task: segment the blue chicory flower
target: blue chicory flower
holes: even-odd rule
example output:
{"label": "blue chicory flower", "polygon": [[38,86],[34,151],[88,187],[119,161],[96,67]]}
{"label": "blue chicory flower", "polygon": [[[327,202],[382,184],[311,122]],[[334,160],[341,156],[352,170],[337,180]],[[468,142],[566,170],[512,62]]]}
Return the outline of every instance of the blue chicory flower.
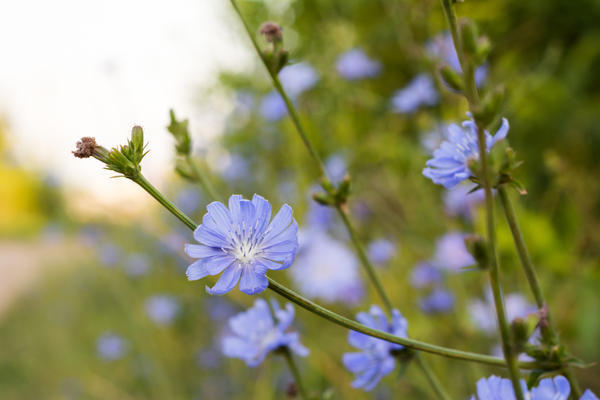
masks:
{"label": "blue chicory flower", "polygon": [[583,394],[580,400],[599,400],[599,399],[591,390],[587,389]]}
{"label": "blue chicory flower", "polygon": [[441,145],[443,141],[447,139],[448,135],[448,128],[450,124],[440,123],[432,130],[421,134],[420,142],[424,150],[429,154],[433,154],[436,149]]}
{"label": "blue chicory flower", "polygon": [[442,278],[442,274],[438,268],[430,261],[425,261],[419,263],[413,268],[411,276],[411,283],[413,287],[418,289],[426,287],[434,284],[440,282]]}
{"label": "blue chicory flower", "polygon": [[255,193],[251,201],[243,199],[241,195],[232,195],[229,199],[229,209],[220,202],[213,202],[208,205],[202,223],[194,232],[194,239],[201,244],[186,244],[185,249],[187,255],[198,260],[189,266],[186,273],[189,280],[196,280],[223,272],[217,283],[211,288],[206,288],[210,294],[222,295],[233,289],[239,281],[239,290],[250,295],[261,292],[267,288],[268,282],[266,275],[267,270],[279,270],[287,268],[292,264],[298,247],[297,233],[298,227],[292,215],[292,208],[285,203],[271,222],[271,206],[267,200]]}
{"label": "blue chicory flower", "polygon": [[373,241],[369,243],[367,250],[370,260],[374,263],[380,265],[386,264],[389,260],[393,258],[396,253],[396,246],[390,240],[384,239],[379,239]]}
{"label": "blue chicory flower", "polygon": [[170,325],[178,315],[180,310],[180,305],[177,299],[172,296],[166,295],[156,295],[147,299],[145,303],[145,309],[148,316],[152,321],[159,325]]}
{"label": "blue chicory flower", "polygon": [[102,359],[102,360],[111,361],[117,360],[123,357],[127,349],[127,342],[121,337],[117,335],[112,333],[106,332],[98,338],[96,346],[98,357]]}
{"label": "blue chicory flower", "polygon": [[565,377],[559,375],[553,378],[542,379],[537,386],[532,388],[530,394],[531,400],[568,400],[570,392],[570,385],[568,381]]}
{"label": "blue chicory flower", "polygon": [[325,163],[325,169],[332,183],[337,184],[341,182],[344,178],[347,173],[347,164],[346,159],[343,155],[339,154],[334,154],[327,159]]}
{"label": "blue chicory flower", "polygon": [[[381,378],[392,372],[395,366],[395,358],[392,351],[402,350],[403,346],[372,337],[355,331],[349,331],[348,342],[361,352],[345,353],[343,357],[344,367],[357,376],[351,385],[356,388],[361,388],[366,391],[372,390],[377,384]],[[393,309],[391,322],[379,307],[372,305],[368,313],[362,312],[357,314],[357,320],[368,327],[387,332],[400,337],[407,337],[408,322],[398,310]]]}
{"label": "blue chicory flower", "polygon": [[189,214],[193,213],[198,210],[200,204],[202,199],[201,193],[196,189],[191,187],[187,187],[178,192],[175,199],[175,203],[184,213]]}
{"label": "blue chicory flower", "polygon": [[[486,301],[476,300],[468,305],[469,315],[475,324],[480,330],[489,334],[494,334],[497,330],[497,325],[495,313],[495,309],[492,292],[489,289],[486,294]],[[537,310],[536,306],[531,303],[522,295],[518,293],[511,293],[504,296],[505,307],[506,311],[506,318],[510,324],[517,318],[524,318]]]}
{"label": "blue chicory flower", "polygon": [[438,288],[436,288],[427,296],[421,300],[419,304],[421,309],[426,313],[431,314],[443,313],[450,312],[454,308],[455,298],[453,294],[450,291]]}
{"label": "blue chicory flower", "polygon": [[339,56],[336,63],[336,68],[340,76],[348,80],[360,80],[360,79],[376,77],[381,72],[381,63],[368,57],[368,55],[361,49],[355,48],[344,53]]}
{"label": "blue chicory flower", "polygon": [[[509,379],[502,378],[493,375],[487,378],[481,378],[477,383],[477,396],[472,396],[470,400],[516,400],[512,383]],[[523,393],[527,393],[527,387],[524,381],[521,379],[521,385]]]}
{"label": "blue chicory flower", "polygon": [[437,240],[435,253],[432,262],[439,268],[453,272],[459,272],[461,269],[475,264],[476,262],[473,256],[468,251],[464,241],[465,235],[459,232],[450,232]]}
{"label": "blue chicory flower", "polygon": [[112,243],[107,243],[101,246],[99,255],[100,261],[104,266],[109,267],[113,267],[119,262],[122,255],[119,247]]}
{"label": "blue chicory flower", "polygon": [[[520,381],[523,393],[528,400],[568,400],[570,392],[570,385],[568,381],[565,377],[559,375],[552,378],[546,378],[541,380],[537,386],[528,391],[524,380]],[[482,378],[477,383],[477,396],[472,396],[470,400],[515,400],[514,391],[510,380],[491,375],[489,378]],[[580,398],[580,400],[599,400],[588,388]]]}
{"label": "blue chicory flower", "polygon": [[[448,137],[433,154],[433,158],[427,161],[427,168],[423,168],[423,175],[432,180],[435,184],[440,184],[449,189],[455,186],[462,181],[467,179],[473,175],[468,166],[469,161],[473,159],[478,161],[479,157],[477,127],[474,120],[470,119],[463,122],[461,127],[455,124],[448,125]],[[503,117],[501,126],[493,137],[485,130],[486,144],[487,152],[499,141],[504,139],[507,135],[509,129],[509,125],[507,120]]]}
{"label": "blue chicory flower", "polygon": [[300,289],[303,294],[311,298],[319,298],[327,302],[342,301],[348,303],[355,304],[361,300],[364,294],[363,285],[360,276],[358,261],[351,250],[341,242],[334,239],[322,230],[315,229],[301,232],[300,239],[300,250],[296,264],[290,272],[295,285]]}
{"label": "blue chicory flower", "polygon": [[414,113],[421,105],[435,105],[438,101],[438,94],[435,88],[434,83],[431,77],[425,74],[421,74],[416,77],[404,88],[395,92],[392,98],[392,107],[394,112],[399,113]]}
{"label": "blue chicory flower", "polygon": [[266,301],[258,298],[254,303],[253,307],[232,317],[229,321],[229,326],[233,334],[223,339],[222,348],[224,354],[228,357],[243,359],[249,367],[259,366],[269,352],[285,347],[302,357],[308,356],[309,352],[299,341],[299,334],[295,332],[287,332],[294,319],[294,307],[288,303],[285,309],[281,309],[276,301],[272,301],[273,311],[277,321],[273,317],[272,313]]}
{"label": "blue chicory flower", "polygon": [[284,117],[287,113],[287,108],[283,99],[277,91],[271,91],[262,98],[260,106],[260,113],[263,118],[268,121],[277,121]]}
{"label": "blue chicory flower", "polygon": [[279,78],[284,89],[288,95],[293,99],[297,98],[299,95],[315,86],[319,79],[318,73],[316,71],[311,65],[305,62],[301,62],[284,67],[279,73]]}
{"label": "blue chicory flower", "polygon": [[148,259],[144,254],[139,253],[135,253],[128,256],[125,265],[125,271],[129,277],[139,277],[144,275],[149,271],[150,265]]}

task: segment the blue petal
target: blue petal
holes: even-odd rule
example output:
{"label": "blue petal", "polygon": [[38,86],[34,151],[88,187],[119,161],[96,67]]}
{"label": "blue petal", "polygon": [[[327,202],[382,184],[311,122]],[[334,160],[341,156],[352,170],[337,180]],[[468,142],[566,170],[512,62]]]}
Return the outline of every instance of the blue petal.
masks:
{"label": "blue petal", "polygon": [[188,267],[186,273],[189,281],[201,279],[209,275],[216,275],[235,262],[234,258],[228,255],[221,256],[218,256],[201,259],[195,262]]}
{"label": "blue petal", "polygon": [[255,269],[250,267],[247,267],[243,269],[240,281],[239,288],[242,292],[249,295],[253,295],[261,292],[265,290],[268,285],[268,281],[266,277],[265,272],[261,270],[257,271]]}
{"label": "blue petal", "polygon": [[218,226],[222,227],[226,232],[232,223],[231,215],[229,211],[221,202],[216,201],[207,205],[207,213],[211,216]]}
{"label": "blue petal", "polygon": [[256,231],[261,232],[265,230],[270,220],[272,210],[269,202],[261,196],[255,193],[252,199],[252,203],[254,204],[257,224],[256,225]]}
{"label": "blue petal", "polygon": [[227,241],[224,236],[208,228],[203,225],[199,225],[194,232],[194,239],[198,242],[207,246],[220,248],[228,245]]}
{"label": "blue petal", "polygon": [[202,258],[220,255],[222,255],[225,253],[219,248],[211,247],[203,245],[189,244],[185,244],[185,252],[189,257],[194,258]]}
{"label": "blue petal", "polygon": [[240,203],[243,199],[241,195],[233,195],[229,197],[228,206],[232,220],[234,224],[241,222],[241,216]]}
{"label": "blue petal", "polygon": [[223,339],[222,350],[225,356],[233,358],[240,358],[244,359],[248,353],[250,353],[254,351],[253,347],[250,342],[244,340],[240,338],[231,336]]}
{"label": "blue petal", "polygon": [[263,243],[267,245],[271,243],[269,242],[276,237],[281,233],[287,228],[289,227],[293,220],[292,215],[292,209],[288,204],[284,204],[269,225],[267,229],[267,233],[264,239]]}
{"label": "blue petal", "polygon": [[240,277],[241,273],[241,268],[236,262],[226,268],[216,284],[212,288],[206,287],[206,291],[210,294],[215,295],[221,295],[226,293],[233,289],[237,283]]}
{"label": "blue petal", "polygon": [[347,353],[343,354],[342,360],[344,365],[346,369],[353,373],[357,373],[362,371],[366,368],[370,361],[370,358],[366,354],[362,353],[354,352],[356,353]]}
{"label": "blue petal", "polygon": [[580,399],[581,400],[599,400],[597,396],[590,390],[589,389],[585,391]]}

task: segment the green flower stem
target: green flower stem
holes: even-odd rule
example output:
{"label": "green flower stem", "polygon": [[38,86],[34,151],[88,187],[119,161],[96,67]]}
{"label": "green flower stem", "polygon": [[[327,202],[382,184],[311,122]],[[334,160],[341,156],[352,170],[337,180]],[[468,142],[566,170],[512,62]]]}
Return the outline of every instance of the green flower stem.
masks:
{"label": "green flower stem", "polygon": [[356,232],[348,217],[346,210],[341,206],[336,206],[336,208],[341,217],[359,257],[370,279],[383,302],[388,312],[391,313],[393,307],[391,302],[383,287],[383,286],[376,273],[374,267],[367,256],[364,247],[360,241]]}
{"label": "green flower stem", "polygon": [[201,185],[208,195],[214,200],[222,199],[222,198],[211,183],[210,181],[204,173],[201,172],[193,158],[189,154],[184,157],[186,162],[189,166],[196,181],[201,184]]}
{"label": "green flower stem", "polygon": [[283,88],[276,72],[271,67],[263,55],[263,53],[254,35],[240,11],[238,6],[235,0],[231,0],[232,6],[239,17],[255,49],[271,78],[274,86],[284,101],[289,114],[295,127],[301,138],[305,146],[308,150],[311,156],[315,161],[321,173],[324,177],[328,177],[323,162],[306,133],[295,108],[289,97]]}
{"label": "green flower stem", "polygon": [[424,358],[420,353],[415,353],[414,357],[416,361],[419,366],[423,371],[427,379],[434,390],[437,394],[440,399],[445,400],[451,400],[451,398],[440,383],[437,378],[432,372],[428,364]]}
{"label": "green flower stem", "polygon": [[[525,400],[520,383],[520,373],[516,356],[512,344],[509,325],[507,321],[500,279],[500,273],[498,257],[496,249],[496,236],[494,216],[494,203],[489,174],[485,134],[485,127],[477,124],[477,129],[479,153],[479,162],[481,166],[479,177],[485,193],[487,240],[489,259],[489,274],[502,344],[504,356],[508,365],[510,377],[517,400]],[[465,85],[465,96],[468,101],[471,112],[479,106],[479,97],[474,78],[474,66],[465,57],[459,32],[455,12],[450,0],[441,0],[443,10],[450,28],[454,43],[464,75]]]}
{"label": "green flower stem", "polygon": [[[537,304],[538,308],[543,308],[546,304],[537,275],[526,245],[511,202],[505,186],[498,186],[498,192],[507,222],[511,230],[517,252],[524,271]],[[565,365],[564,372],[566,376],[569,380],[575,396],[577,398],[581,397],[582,393],[577,381],[574,376],[574,373],[570,365]],[[552,324],[549,312],[547,312],[546,317],[548,324],[548,329],[553,340],[558,343],[558,336]]]}
{"label": "green flower stem", "polygon": [[306,389],[303,384],[303,382],[300,374],[291,352],[286,346],[279,351],[283,355],[293,376],[301,399],[305,400],[309,399]]}
{"label": "green flower stem", "polygon": [[[301,296],[290,289],[267,277],[269,281],[269,289],[307,310],[341,326],[377,338],[402,345],[408,348],[427,352],[450,358],[481,363],[496,366],[506,367],[505,359],[486,355],[447,348],[412,339],[399,337],[386,332],[368,327],[325,308]],[[133,181],[137,183],[177,218],[193,231],[197,226],[192,220],[167,199],[149,182],[140,173]],[[555,370],[561,366],[554,363],[522,362],[518,365],[524,369],[534,369]]]}

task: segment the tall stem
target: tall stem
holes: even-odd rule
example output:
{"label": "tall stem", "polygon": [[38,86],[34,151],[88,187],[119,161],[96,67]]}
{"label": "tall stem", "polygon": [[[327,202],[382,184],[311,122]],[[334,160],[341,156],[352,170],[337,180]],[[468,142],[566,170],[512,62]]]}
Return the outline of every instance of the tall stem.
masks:
{"label": "tall stem", "polygon": [[[503,208],[506,219],[511,231],[520,261],[535,299],[538,308],[544,308],[546,304],[537,275],[526,245],[511,202],[507,192],[505,186],[498,186],[498,192]],[[570,365],[566,365],[564,369],[564,373],[569,380],[575,396],[577,398],[581,397],[581,390]],[[552,323],[549,311],[546,313],[547,327],[554,342],[558,344],[558,337]]]}
{"label": "tall stem", "polygon": [[285,347],[279,350],[284,357],[293,376],[301,398],[304,400],[308,400],[308,395],[303,383],[302,379],[296,364],[289,348]]}
{"label": "tall stem", "polygon": [[[325,308],[303,297],[267,276],[269,283],[269,289],[291,301],[301,307],[338,325],[367,335],[411,348],[450,358],[476,362],[490,365],[507,367],[505,361],[501,358],[447,348],[412,339],[399,337],[386,332],[368,327]],[[133,180],[190,229],[195,230],[197,225],[173,204],[168,199],[140,174],[137,178]],[[519,364],[523,369],[536,369],[553,370],[560,366],[553,363],[525,362]]]}
{"label": "tall stem", "polygon": [[423,371],[427,379],[434,390],[437,394],[440,399],[445,400],[451,400],[451,398],[440,383],[436,376],[432,373],[431,369],[425,359],[420,353],[416,353],[414,357],[417,363]]}
{"label": "tall stem", "polygon": [[383,286],[376,273],[373,265],[366,254],[364,247],[359,239],[355,230],[348,217],[346,210],[340,206],[336,206],[336,208],[341,217],[346,228],[351,238],[351,240],[362,263],[366,271],[378,294],[381,298],[386,307],[388,312],[391,313],[393,307],[391,302],[383,287]]}
{"label": "tall stem", "polygon": [[300,137],[311,156],[315,161],[319,169],[322,176],[327,177],[326,169],[318,153],[309,138],[303,126],[293,103],[282,86],[277,74],[271,67],[263,55],[262,51],[254,35],[240,11],[235,0],[231,0],[232,6],[239,17],[246,31],[249,38],[272,80],[274,87],[283,99],[291,119]]}
{"label": "tall stem", "polygon": [[[508,365],[509,373],[512,384],[517,400],[525,400],[520,383],[520,373],[516,356],[512,346],[509,325],[506,318],[506,314],[500,280],[500,274],[498,257],[496,249],[496,237],[494,217],[494,203],[489,174],[485,133],[485,126],[477,125],[477,129],[480,169],[479,178],[485,193],[486,222],[489,263],[489,275],[501,338],[504,356]],[[474,77],[474,65],[466,59],[458,29],[456,16],[450,0],[441,0],[443,10],[447,20],[463,72],[466,87],[465,96],[468,100],[471,111],[479,106],[479,97]]]}

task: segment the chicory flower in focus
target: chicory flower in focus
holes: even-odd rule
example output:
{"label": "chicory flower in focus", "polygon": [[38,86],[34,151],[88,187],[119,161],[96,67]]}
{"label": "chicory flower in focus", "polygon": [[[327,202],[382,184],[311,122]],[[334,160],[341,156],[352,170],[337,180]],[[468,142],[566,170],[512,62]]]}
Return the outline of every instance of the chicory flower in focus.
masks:
{"label": "chicory flower in focus", "polygon": [[395,113],[414,113],[421,105],[435,105],[438,101],[438,94],[435,88],[432,78],[425,74],[420,74],[415,78],[404,88],[395,92],[392,98],[392,107]]}
{"label": "chicory flower in focus", "polygon": [[229,326],[233,334],[224,338],[222,346],[223,353],[228,357],[243,359],[249,367],[253,367],[258,365],[263,361],[267,354],[280,348],[286,348],[303,357],[309,355],[309,350],[300,343],[298,332],[287,332],[294,319],[294,307],[288,303],[285,309],[281,309],[276,301],[272,302],[274,318],[267,302],[262,299],[257,299],[254,303],[253,307],[232,317],[229,321]]}
{"label": "chicory flower in focus", "polygon": [[368,56],[362,49],[355,48],[344,53],[339,56],[336,63],[336,68],[340,76],[348,80],[358,80],[366,78],[371,78],[377,76],[381,70],[381,63],[368,57]]}
{"label": "chicory flower in focus", "polygon": [[[479,160],[477,128],[474,120],[470,119],[463,122],[461,127],[455,124],[448,125],[448,137],[433,154],[433,158],[427,161],[427,167],[423,169],[423,175],[437,184],[440,184],[449,189],[474,175],[467,165],[472,160]],[[494,136],[490,135],[489,131],[485,131],[486,143],[487,152],[499,141],[504,139],[507,135],[509,129],[509,125],[507,120],[503,117],[502,124]]]}
{"label": "chicory flower in focus", "polygon": [[[372,337],[355,331],[349,331],[348,342],[354,347],[361,351],[343,354],[343,364],[348,370],[356,375],[356,379],[352,383],[353,388],[361,388],[366,391],[372,390],[377,384],[381,378],[392,372],[395,366],[395,357],[393,352],[401,350],[403,346]],[[398,310],[393,309],[391,322],[379,307],[372,304],[369,313],[363,312],[357,314],[357,320],[368,327],[387,332],[400,337],[407,337],[407,331],[408,323]]]}
{"label": "chicory flower in focus", "polygon": [[180,305],[176,298],[168,295],[157,295],[149,298],[145,304],[146,313],[151,320],[160,325],[170,325],[177,316],[180,310]]}
{"label": "chicory flower in focus", "polygon": [[239,290],[250,295],[261,292],[267,288],[268,282],[266,275],[267,270],[279,270],[287,268],[292,264],[298,247],[297,233],[298,227],[292,215],[292,208],[285,203],[271,222],[271,206],[267,200],[255,194],[251,200],[243,199],[241,195],[232,195],[229,200],[229,210],[220,202],[213,202],[208,205],[202,223],[194,232],[194,238],[201,244],[186,244],[185,249],[187,255],[198,260],[189,266],[186,273],[189,280],[196,280],[223,272],[217,283],[211,288],[207,287],[207,291],[211,294],[223,295],[233,289],[239,281]]}

